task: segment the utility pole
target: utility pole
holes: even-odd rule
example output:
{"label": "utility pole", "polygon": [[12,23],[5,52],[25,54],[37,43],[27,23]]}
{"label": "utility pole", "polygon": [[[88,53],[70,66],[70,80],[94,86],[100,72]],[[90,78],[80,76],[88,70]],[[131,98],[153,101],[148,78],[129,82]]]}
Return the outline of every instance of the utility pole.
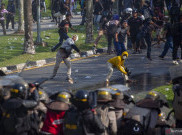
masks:
{"label": "utility pole", "polygon": [[40,18],[40,0],[37,0],[37,34],[36,43],[38,44],[42,44],[41,31]]}

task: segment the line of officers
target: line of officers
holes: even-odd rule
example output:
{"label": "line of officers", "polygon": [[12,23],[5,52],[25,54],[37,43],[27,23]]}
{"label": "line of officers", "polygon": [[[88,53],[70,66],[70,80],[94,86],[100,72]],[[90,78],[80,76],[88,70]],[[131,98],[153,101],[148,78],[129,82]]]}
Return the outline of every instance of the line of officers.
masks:
{"label": "line of officers", "polygon": [[[68,91],[62,91],[55,94],[49,97],[45,92],[41,90],[37,91],[37,85],[31,84],[26,83],[23,79],[19,77],[8,76],[3,79],[0,79],[0,134],[3,135],[144,135],[157,134],[156,129],[157,121],[162,121],[159,114],[161,113],[160,109],[164,104],[164,102],[159,101],[159,95],[155,92],[151,92],[147,94],[145,98],[141,100],[135,105],[131,95],[122,92],[115,89],[113,91],[105,90],[99,90],[90,92],[85,90],[78,90],[74,95]],[[146,108],[150,110],[149,116],[143,117],[143,123],[139,120],[132,119],[126,117],[129,109],[128,109],[130,105],[135,106]],[[167,127],[165,125],[169,126],[163,121],[163,126],[161,127]],[[152,115],[157,113],[157,117],[156,117]],[[140,111],[141,115],[142,115],[143,110]]]}

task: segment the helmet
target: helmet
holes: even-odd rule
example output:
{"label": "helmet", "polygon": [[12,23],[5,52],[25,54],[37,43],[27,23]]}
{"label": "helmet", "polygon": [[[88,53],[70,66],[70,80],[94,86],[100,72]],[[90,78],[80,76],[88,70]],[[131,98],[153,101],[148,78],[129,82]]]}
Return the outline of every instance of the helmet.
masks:
{"label": "helmet", "polygon": [[60,92],[57,96],[56,100],[59,101],[69,104],[70,104],[70,100],[71,96],[68,92]]}
{"label": "helmet", "polygon": [[132,10],[133,12],[132,8],[126,8],[125,11],[126,14],[132,14]]}
{"label": "helmet", "polygon": [[39,90],[39,93],[38,91],[40,101],[46,104],[49,102],[49,98],[46,92],[44,91]]}
{"label": "helmet", "polygon": [[102,90],[98,91],[97,95],[98,93],[98,101],[108,101],[112,100],[112,97],[110,92],[105,90]]}
{"label": "helmet", "polygon": [[146,98],[149,98],[155,100],[159,100],[160,98],[160,94],[159,96],[158,92],[154,91],[150,91],[146,96]]}
{"label": "helmet", "polygon": [[124,95],[123,92],[119,91],[116,91],[118,92],[113,95],[113,99],[122,99],[120,100],[124,99]]}
{"label": "helmet", "polygon": [[89,93],[88,91],[84,90],[80,90],[76,92],[75,97],[75,98],[77,101],[86,102],[88,101]]}
{"label": "helmet", "polygon": [[119,16],[115,14],[114,16],[113,14],[113,20],[119,20]]}
{"label": "helmet", "polygon": [[27,89],[25,85],[18,83],[16,83],[12,88],[10,91],[11,92],[11,96],[14,97],[18,97],[24,99],[27,97],[28,90]]}

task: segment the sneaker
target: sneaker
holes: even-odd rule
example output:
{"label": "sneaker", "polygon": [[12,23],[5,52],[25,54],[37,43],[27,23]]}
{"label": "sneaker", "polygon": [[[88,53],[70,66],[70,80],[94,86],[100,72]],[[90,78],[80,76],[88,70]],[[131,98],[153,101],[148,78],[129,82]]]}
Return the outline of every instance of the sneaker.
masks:
{"label": "sneaker", "polygon": [[72,78],[67,78],[66,80],[71,84],[75,83],[74,82]]}
{"label": "sneaker", "polygon": [[53,75],[49,78],[52,79],[57,75]]}
{"label": "sneaker", "polygon": [[95,44],[92,49],[94,54],[96,54],[96,49],[97,51]]}
{"label": "sneaker", "polygon": [[107,78],[105,82],[106,83],[106,87],[110,86],[109,85],[109,80]]}
{"label": "sneaker", "polygon": [[142,52],[142,50],[138,50],[138,53],[141,54]]}
{"label": "sneaker", "polygon": [[160,55],[161,56],[157,56],[161,59],[164,60],[164,57]]}
{"label": "sneaker", "polygon": [[173,64],[178,65],[179,64],[177,60],[173,60]]}
{"label": "sneaker", "polygon": [[152,58],[151,57],[147,57],[148,60],[152,61]]}

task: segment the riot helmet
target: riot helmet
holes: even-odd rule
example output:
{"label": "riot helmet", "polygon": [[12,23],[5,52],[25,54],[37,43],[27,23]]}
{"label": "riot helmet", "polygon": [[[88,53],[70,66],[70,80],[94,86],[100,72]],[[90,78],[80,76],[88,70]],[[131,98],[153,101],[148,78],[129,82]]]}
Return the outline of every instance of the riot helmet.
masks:
{"label": "riot helmet", "polygon": [[118,92],[112,95],[113,99],[122,99],[120,100],[124,99],[124,95],[123,92],[119,91],[116,91]]}
{"label": "riot helmet", "polygon": [[111,101],[112,99],[111,93],[109,91],[103,90],[99,90],[97,93],[98,97],[97,95],[98,100],[97,98],[98,102],[107,101]]}
{"label": "riot helmet", "polygon": [[73,104],[78,108],[78,110],[82,111],[83,110],[88,109],[90,107],[89,104],[88,100],[89,96],[89,92],[85,90],[78,90],[75,95]]}
{"label": "riot helmet", "polygon": [[145,98],[148,98],[154,100],[159,100],[160,98],[160,94],[159,96],[158,92],[154,91],[150,91],[146,96]]}
{"label": "riot helmet", "polygon": [[11,93],[11,97],[17,98],[15,97],[18,97],[24,99],[26,99],[28,91],[25,85],[20,83],[16,83],[11,89],[10,91]]}
{"label": "riot helmet", "polygon": [[38,91],[40,101],[46,104],[49,103],[49,98],[46,92],[44,91],[39,90],[39,93]]}
{"label": "riot helmet", "polygon": [[57,96],[56,100],[59,101],[69,104],[71,104],[70,101],[71,95],[67,92],[60,92]]}

